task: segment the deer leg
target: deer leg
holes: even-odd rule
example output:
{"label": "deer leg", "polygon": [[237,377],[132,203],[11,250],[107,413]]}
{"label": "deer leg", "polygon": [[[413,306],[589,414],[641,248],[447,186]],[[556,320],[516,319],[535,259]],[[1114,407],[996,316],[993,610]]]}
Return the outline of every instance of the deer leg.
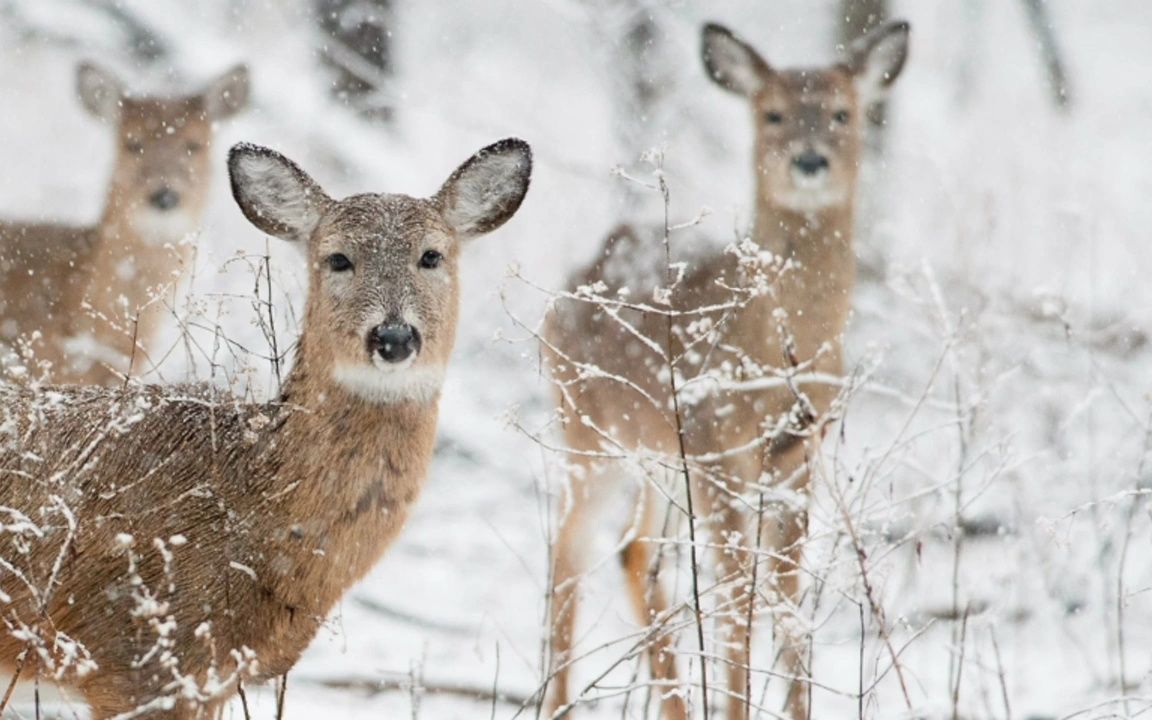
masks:
{"label": "deer leg", "polygon": [[786,606],[783,612],[777,615],[775,631],[776,651],[782,673],[791,679],[786,700],[787,712],[793,720],[806,720],[808,716],[809,683],[805,659],[805,646],[804,635],[788,617],[797,615],[801,599],[800,574],[803,543],[807,533],[807,513],[803,510],[781,511],[774,521],[779,537],[779,550],[769,563],[770,580]]}
{"label": "deer leg", "polygon": [[580,571],[576,556],[577,550],[573,541],[577,532],[575,525],[579,522],[570,514],[562,519],[553,550],[554,569],[549,610],[550,644],[550,671],[551,675],[549,697],[546,707],[549,714],[568,703],[570,699],[568,681],[573,634],[578,598],[578,582]]}
{"label": "deer leg", "polygon": [[754,595],[750,591],[752,555],[747,541],[744,514],[731,507],[717,509],[713,531],[713,543],[717,550],[717,579],[728,587],[718,622],[723,629],[722,637],[725,643],[728,717],[734,720],[743,720],[749,717],[748,675],[750,642],[754,609]]}
{"label": "deer leg", "polygon": [[[782,674],[790,678],[785,705],[787,715],[794,720],[807,720],[809,713],[809,693],[810,687],[806,663],[805,638],[796,621],[801,601],[801,568],[803,544],[807,535],[807,510],[802,504],[784,504],[764,511],[762,545],[772,553],[767,566],[766,584],[774,591],[782,605],[775,614],[775,646],[778,665]],[[808,445],[798,441],[772,455],[772,472],[779,487],[804,490],[808,482],[807,463]]]}
{"label": "deer leg", "polygon": [[663,717],[667,720],[686,720],[687,712],[679,684],[674,648],[676,638],[665,629],[652,624],[657,620],[667,621],[668,600],[658,577],[658,546],[653,544],[651,537],[662,533],[656,523],[657,508],[648,498],[649,493],[642,491],[640,499],[640,517],[635,530],[637,535],[621,550],[621,561],[624,569],[629,599],[640,623],[648,624],[653,635],[647,647],[651,676],[658,688]]}
{"label": "deer leg", "polygon": [[569,477],[568,501],[561,510],[556,538],[553,547],[553,569],[549,611],[550,685],[545,705],[546,712],[550,714],[571,702],[569,683],[569,666],[571,661],[575,622],[578,608],[580,576],[586,571],[585,544],[590,517],[589,494],[603,490],[596,485],[608,474],[607,463],[583,458],[573,461]]}

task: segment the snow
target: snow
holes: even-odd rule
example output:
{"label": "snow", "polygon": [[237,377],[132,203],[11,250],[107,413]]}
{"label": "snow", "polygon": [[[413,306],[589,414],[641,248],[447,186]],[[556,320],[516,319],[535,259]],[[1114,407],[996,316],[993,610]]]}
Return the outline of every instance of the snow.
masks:
{"label": "snow", "polygon": [[[867,376],[823,453],[830,480],[811,497],[812,540],[805,563],[825,581],[821,604],[796,620],[815,631],[814,718],[856,717],[862,592],[857,558],[846,543],[838,503],[846,497],[910,685],[910,711],[870,617],[864,649],[864,682],[882,676],[864,704],[867,718],[952,717],[951,664],[963,664],[959,702],[962,717],[1005,717],[1004,695],[1014,717],[1126,717],[1152,706],[1152,522],[1148,502],[1149,353],[1148,228],[1152,226],[1152,86],[1147,82],[1152,6],[1138,0],[1048,2],[1072,72],[1073,108],[1055,112],[1038,81],[1042,72],[1018,3],[925,3],[904,1],[895,10],[912,24],[909,64],[892,90],[884,160],[865,169],[872,232],[856,240],[862,271],[847,346],[850,364]],[[103,15],[63,1],[15,0],[18,23],[0,23],[0,93],[9,100],[0,116],[0,216],[90,222],[99,214],[113,147],[108,128],[86,116],[73,90],[75,63],[90,55],[116,64],[126,85],[143,86],[172,75],[197,88],[239,60],[250,65],[253,108],[218,125],[212,195],[179,314],[197,343],[184,344],[178,326],[166,331],[173,350],[150,381],[198,378],[236,384],[260,399],[275,391],[275,375],[255,354],[272,347],[252,296],[254,271],[271,257],[277,348],[290,347],[298,328],[306,277],[298,251],[255,230],[234,206],[225,176],[225,149],[241,139],[281,149],[336,197],[363,191],[429,195],[474,150],[504,136],[531,143],[536,167],[524,206],[506,226],[472,244],[463,258],[460,336],[444,382],[437,456],[416,512],[377,568],[348,594],[288,679],[286,718],[536,717],[535,708],[409,688],[460,687],[527,697],[541,684],[551,505],[564,486],[561,458],[528,435],[558,443],[549,385],[530,334],[548,300],[537,288],[561,289],[566,274],[593,258],[604,235],[627,217],[660,218],[658,194],[632,204],[614,167],[649,181],[651,168],[616,145],[606,40],[612,16],[576,0],[406,3],[396,32],[398,125],[389,131],[361,121],[328,99],[303,3],[268,0],[126,0],[122,5],[157,30],[172,54],[151,69],[115,52],[121,34]],[[750,121],[743,101],[710,83],[697,56],[701,23],[711,19],[730,26],[778,67],[830,59],[832,2],[723,0],[711,4],[651,3],[666,23],[667,105],[644,142],[663,148],[673,224],[713,211],[672,243],[705,233],[722,249],[751,216]],[[586,548],[594,568],[584,582],[575,687],[608,672],[579,717],[641,717],[643,689],[625,706],[616,689],[646,676],[641,662],[623,658],[642,629],[630,612],[614,554],[631,513],[629,496],[604,498],[604,521]],[[275,717],[275,690],[248,688],[252,717]],[[760,667],[770,665],[770,622],[763,618],[755,652]],[[683,562],[665,574],[675,598],[689,598]],[[84,716],[76,695],[50,701],[63,717]],[[21,688],[11,717],[33,717],[30,688]],[[0,530],[21,533],[31,519],[12,516]],[[53,36],[22,32],[25,22],[55,30]],[[774,710],[783,696],[778,683],[768,685]],[[238,346],[214,343],[217,327]],[[245,717],[237,700],[224,717]]]}

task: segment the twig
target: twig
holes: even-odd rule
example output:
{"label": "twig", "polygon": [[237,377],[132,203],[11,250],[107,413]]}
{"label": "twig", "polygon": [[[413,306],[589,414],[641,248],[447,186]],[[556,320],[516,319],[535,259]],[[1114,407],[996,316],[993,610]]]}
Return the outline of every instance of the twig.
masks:
{"label": "twig", "polygon": [[238,678],[237,683],[237,694],[240,699],[243,713],[245,720],[251,720],[250,710],[246,693],[244,689],[242,680]]}
{"label": "twig", "polygon": [[747,695],[745,705],[745,720],[751,720],[751,660],[753,620],[754,619],[757,581],[757,574],[759,563],[758,559],[762,544],[764,505],[764,493],[762,489],[758,495],[756,533],[756,551],[753,557],[750,582],[750,595],[746,619],[747,625],[745,636],[745,657],[747,664],[745,671],[745,691]]}
{"label": "twig", "polygon": [[0,713],[1,715],[9,703],[25,663],[29,649],[25,648],[18,656],[16,665],[13,671],[13,675],[9,683],[2,699],[0,699]]}
{"label": "twig", "polygon": [[271,257],[270,253],[269,238],[265,235],[265,242],[266,246],[263,261],[267,283],[267,309],[269,321],[268,330],[272,367],[276,379],[278,395],[282,387],[280,356],[278,349],[275,322],[275,308],[272,295]]}
{"label": "twig", "polygon": [[[676,380],[676,369],[672,361],[673,317],[667,315],[666,334],[669,368],[669,381],[681,468],[686,494],[685,504],[687,513],[692,588],[698,648],[700,653],[700,669],[703,718],[709,720],[709,698],[707,676],[707,664],[704,658],[705,645],[699,585],[699,567],[696,542],[696,518],[694,509],[692,487]],[[664,206],[664,246],[666,257],[666,272],[670,282],[673,276],[670,247],[670,226],[669,217],[670,193],[663,171],[658,169],[659,186]]]}
{"label": "twig", "polygon": [[276,720],[283,720],[288,673],[286,672],[279,677],[277,682],[276,705]]}
{"label": "twig", "polygon": [[867,567],[867,555],[843,498],[838,498],[837,503],[839,505],[846,532],[854,548],[863,588],[871,611],[878,625],[878,632],[886,647],[892,662],[892,668],[896,673],[908,711],[912,711],[913,706],[907,684],[898,655],[892,643],[883,608],[878,599],[871,582]]}
{"label": "twig", "polygon": [[131,337],[131,349],[128,366],[125,373],[123,387],[126,388],[129,384],[136,355],[139,326],[139,310],[137,310],[133,319],[133,329]]}
{"label": "twig", "polygon": [[417,692],[422,694],[450,696],[483,701],[498,701],[509,705],[526,706],[531,702],[533,696],[501,690],[494,693],[490,688],[448,682],[440,683],[430,683],[422,679],[419,688],[414,688],[410,678],[359,678],[355,677],[333,678],[306,678],[298,678],[301,683],[332,689],[345,690],[358,690],[373,695],[390,692]]}
{"label": "twig", "polygon": [[1005,720],[1011,720],[1012,716],[1006,680],[999,647],[994,626],[990,627],[991,638],[997,669],[997,673],[1005,714]]}
{"label": "twig", "polygon": [[1029,24],[1036,38],[1036,45],[1045,67],[1049,91],[1053,101],[1060,110],[1067,110],[1071,103],[1071,97],[1064,63],[1045,0],[1023,0]]}
{"label": "twig", "polygon": [[858,665],[858,693],[857,698],[858,720],[864,720],[864,676],[865,656],[866,634],[866,624],[863,603],[856,601],[859,614],[860,634],[860,639]]}
{"label": "twig", "polygon": [[[1143,489],[1140,484],[1145,476],[1147,459],[1152,448],[1152,418],[1148,419],[1145,431],[1143,450],[1136,474],[1136,486],[1127,508],[1124,537],[1121,547],[1116,579],[1117,651],[1119,666],[1119,681],[1121,694],[1127,692],[1126,640],[1124,631],[1126,594],[1124,578],[1132,535],[1132,527]],[[1126,700],[1123,705],[1124,712],[1127,716],[1131,712]]]}
{"label": "twig", "polygon": [[959,640],[959,654],[954,683],[952,690],[952,720],[960,720],[959,707],[959,701],[963,670],[966,641],[966,633],[970,608],[966,607],[961,620]]}
{"label": "twig", "polygon": [[500,668],[500,647],[498,642],[495,646],[495,658],[496,664],[493,681],[492,690],[491,709],[490,716],[491,720],[495,720],[496,714]]}
{"label": "twig", "polygon": [[473,630],[468,626],[449,623],[415,615],[386,605],[375,599],[362,595],[354,595],[351,600],[362,608],[384,617],[407,624],[446,634],[457,635],[465,635]]}

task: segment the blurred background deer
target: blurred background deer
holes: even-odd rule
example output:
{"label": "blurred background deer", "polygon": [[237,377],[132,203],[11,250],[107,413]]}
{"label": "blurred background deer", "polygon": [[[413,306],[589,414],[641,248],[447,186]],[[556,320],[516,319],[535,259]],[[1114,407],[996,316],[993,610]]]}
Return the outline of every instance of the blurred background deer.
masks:
{"label": "blurred background deer", "polygon": [[[197,93],[182,96],[134,95],[109,71],[86,61],[77,70],[77,95],[87,111],[115,129],[116,153],[101,217],[95,226],[10,222],[0,223],[0,340],[12,348],[23,344],[29,373],[61,382],[108,384],[148,362],[149,341],[170,314],[171,296],[189,262],[209,190],[212,170],[212,141],[215,123],[242,110],[249,101],[248,69],[242,65],[230,69]],[[86,161],[78,152],[77,163]]]}
{"label": "blurred background deer", "polygon": [[568,704],[567,664],[571,661],[580,576],[589,568],[586,537],[618,496],[629,465],[609,458],[620,448],[641,448],[669,460],[657,464],[692,475],[692,497],[644,486],[621,558],[633,606],[640,620],[654,624],[649,657],[667,718],[687,718],[683,695],[676,685],[675,636],[661,626],[670,622],[670,606],[660,585],[659,538],[667,524],[667,503],[699,518],[710,533],[717,580],[729,590],[720,607],[725,633],[728,718],[748,717],[749,625],[754,618],[753,599],[766,591],[779,597],[777,640],[780,672],[793,679],[786,701],[792,718],[808,716],[804,640],[786,614],[800,603],[801,551],[807,525],[805,507],[810,468],[839,391],[834,379],[843,372],[841,344],[854,283],[853,208],[867,107],[881,99],[905,66],[909,25],[894,21],[861,39],[842,62],[814,69],[777,69],[728,29],[711,23],[702,30],[702,57],[706,71],[718,85],[748,102],[754,134],[755,214],[750,236],[724,252],[664,251],[668,231],[621,227],[608,238],[597,261],[574,277],[575,296],[558,304],[545,332],[571,456],[570,489],[561,506],[551,604],[551,646],[555,673],[551,707]]}

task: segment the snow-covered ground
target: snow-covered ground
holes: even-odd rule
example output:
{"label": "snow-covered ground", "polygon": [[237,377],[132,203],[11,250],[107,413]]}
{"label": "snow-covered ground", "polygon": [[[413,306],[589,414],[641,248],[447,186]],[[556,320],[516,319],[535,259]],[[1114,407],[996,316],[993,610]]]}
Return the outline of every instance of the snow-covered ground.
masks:
{"label": "snow-covered ground", "polygon": [[[870,233],[857,241],[865,264],[847,344],[851,363],[872,372],[826,450],[829,484],[816,489],[807,566],[823,583],[823,601],[805,606],[814,631],[814,718],[857,717],[857,687],[880,679],[863,703],[866,718],[952,717],[956,675],[960,718],[1136,717],[1152,708],[1152,518],[1149,512],[1149,358],[1152,191],[1152,6],[1143,0],[1049,1],[1071,74],[1072,108],[1064,114],[1051,107],[1021,2],[904,2],[894,11],[913,22],[911,59],[894,92],[883,164],[869,169]],[[352,591],[288,679],[287,718],[536,718],[536,708],[519,706],[541,684],[551,499],[562,481],[557,458],[517,428],[547,429],[551,398],[533,340],[511,317],[535,323],[546,297],[507,271],[555,289],[623,216],[623,181],[610,171],[620,164],[642,178],[644,166],[615,145],[608,3],[567,0],[398,3],[398,124],[390,131],[366,123],[329,101],[313,52],[317,41],[301,0],[126,0],[121,4],[156,30],[173,52],[154,69],[130,66],[105,18],[78,0],[0,1],[0,138],[0,216],[95,218],[113,148],[107,131],[83,113],[72,91],[75,61],[91,55],[117,63],[139,84],[171,68],[195,84],[244,59],[253,69],[254,107],[219,129],[213,192],[185,312],[251,346],[263,341],[250,303],[220,295],[250,293],[253,278],[235,254],[272,252],[282,343],[291,343],[305,277],[296,253],[262,237],[236,210],[223,181],[224,148],[241,139],[271,145],[297,160],[334,194],[369,190],[430,194],[457,164],[482,145],[511,134],[532,142],[538,160],[529,197],[511,224],[476,243],[466,258],[460,338],[442,403],[440,443],[430,482],[403,536],[366,580]],[[833,2],[805,0],[652,1],[666,33],[667,110],[646,144],[665,147],[674,218],[689,219],[709,207],[702,229],[724,239],[747,222],[751,206],[750,129],[743,104],[706,81],[697,56],[697,28],[708,18],[731,25],[780,66],[831,59]],[[628,609],[612,549],[623,527],[606,521],[594,551],[602,560],[586,580],[579,636],[578,688],[619,661],[639,627]],[[844,491],[908,686],[903,693],[871,616],[861,640],[863,583],[832,496]],[[641,717],[643,704],[614,693],[633,681],[638,662],[629,659],[602,679],[580,717]],[[207,377],[207,362],[176,353],[160,371],[166,380]],[[274,717],[272,692],[253,692],[253,717]],[[766,622],[756,651],[759,667],[772,662]],[[257,366],[252,392],[268,393],[272,374]],[[32,717],[30,694],[23,690],[14,717]],[[66,699],[55,704],[65,718],[84,713]],[[957,541],[957,516],[973,531]],[[244,359],[221,357],[230,374]],[[225,717],[244,717],[236,702]]]}

